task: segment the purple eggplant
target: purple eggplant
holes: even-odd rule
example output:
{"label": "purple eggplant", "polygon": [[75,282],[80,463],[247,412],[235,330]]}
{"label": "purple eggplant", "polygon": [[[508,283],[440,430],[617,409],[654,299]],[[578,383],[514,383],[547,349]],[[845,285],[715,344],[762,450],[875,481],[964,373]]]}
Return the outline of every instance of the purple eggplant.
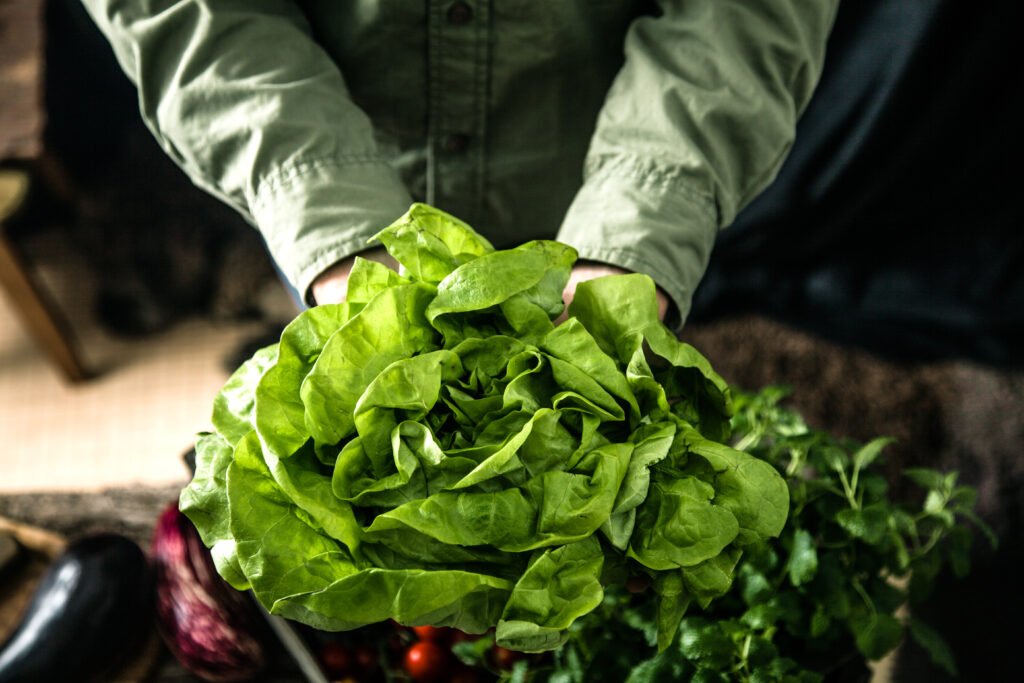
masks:
{"label": "purple eggplant", "polygon": [[265,624],[250,596],[233,589],[218,575],[209,552],[190,520],[172,504],[159,518],[152,545],[152,558],[156,574],[158,623],[165,642],[184,667],[204,680],[221,682],[246,680],[261,672],[266,666],[269,635]]}
{"label": "purple eggplant", "polygon": [[145,554],[133,541],[117,534],[98,534],[85,537],[70,544],[48,569],[37,588],[20,623],[0,651],[0,683],[35,683],[41,681],[73,681],[108,680],[142,644],[152,622],[153,585],[151,571]]}

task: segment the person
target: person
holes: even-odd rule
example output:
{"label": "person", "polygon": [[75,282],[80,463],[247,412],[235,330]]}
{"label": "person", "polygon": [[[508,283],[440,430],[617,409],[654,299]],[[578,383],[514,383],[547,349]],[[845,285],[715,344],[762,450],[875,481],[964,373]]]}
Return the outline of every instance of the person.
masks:
{"label": "person", "polygon": [[[916,361],[963,357],[1019,372],[1024,356],[1024,235],[1015,168],[1024,150],[1017,130],[1024,93],[1016,63],[1024,4],[1011,0],[967,4],[956,0],[874,0],[863,2],[760,0],[562,0],[554,2],[330,0],[82,0],[138,89],[141,114],[161,144],[199,186],[224,199],[259,228],[285,274],[309,304],[340,299],[353,254],[371,255],[365,242],[419,199],[468,221],[500,248],[543,236],[576,246],[583,260],[573,273],[573,282],[616,268],[649,273],[666,297],[670,325],[752,310],[852,345]],[[973,680],[1014,680],[1014,633],[991,615],[1015,613],[1018,592],[1012,584],[1022,554],[1019,473],[1012,448],[1004,446],[989,469],[1000,472],[1003,534],[998,555],[976,557],[969,585],[946,577],[925,619],[946,634],[962,671]],[[903,649],[896,672],[905,680],[942,680],[914,649]],[[969,439],[999,418],[947,426]],[[989,430],[1007,444],[1018,443],[1011,421]],[[964,483],[972,483],[980,467],[964,449]]]}
{"label": "person", "polygon": [[138,90],[141,115],[163,148],[197,185],[232,205],[261,231],[272,257],[308,305],[341,300],[354,255],[383,258],[366,242],[420,200],[465,220],[500,249],[538,238],[559,239],[580,253],[565,298],[580,280],[611,272],[644,271],[658,284],[661,313],[674,329],[682,328],[718,232],[773,179],[793,143],[796,120],[808,102],[824,65],[825,44],[839,4],[836,0],[735,0],[504,2],[450,0],[419,3],[372,0],[345,3],[274,0],[82,0]]}

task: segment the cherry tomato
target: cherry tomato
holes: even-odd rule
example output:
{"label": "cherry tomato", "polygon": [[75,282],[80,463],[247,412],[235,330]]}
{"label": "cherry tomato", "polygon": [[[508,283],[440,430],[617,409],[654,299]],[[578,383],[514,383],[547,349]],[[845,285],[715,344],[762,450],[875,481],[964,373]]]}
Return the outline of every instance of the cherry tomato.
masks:
{"label": "cherry tomato", "polygon": [[467,633],[453,628],[452,643],[473,642],[479,639],[481,635]]}
{"label": "cherry tomato", "polygon": [[439,683],[447,681],[451,663],[449,653],[446,648],[432,641],[420,641],[412,645],[406,652],[404,659],[404,666],[407,673],[418,683]]}
{"label": "cherry tomato", "polygon": [[351,650],[343,643],[336,641],[326,641],[317,648],[318,659],[326,675],[333,679],[340,679],[352,672],[354,660]]}
{"label": "cherry tomato", "polygon": [[450,641],[452,636],[452,629],[444,627],[438,627],[427,625],[412,627],[413,632],[417,635],[420,640],[442,643],[446,643]]}
{"label": "cherry tomato", "polygon": [[377,670],[380,666],[378,651],[373,646],[368,643],[361,643],[355,647],[354,654],[355,661],[359,669],[364,672],[371,672]]}
{"label": "cherry tomato", "polygon": [[515,662],[523,657],[523,653],[495,645],[491,649],[491,656],[495,666],[501,669],[511,669]]}

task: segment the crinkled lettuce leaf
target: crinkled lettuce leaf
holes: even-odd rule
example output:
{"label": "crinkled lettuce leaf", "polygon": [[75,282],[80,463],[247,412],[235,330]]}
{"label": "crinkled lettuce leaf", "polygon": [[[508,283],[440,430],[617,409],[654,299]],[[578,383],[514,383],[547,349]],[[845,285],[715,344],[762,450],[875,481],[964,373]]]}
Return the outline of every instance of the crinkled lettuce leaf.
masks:
{"label": "crinkled lettuce leaf", "polygon": [[250,589],[271,612],[325,630],[349,629],[388,619],[411,625],[432,624],[478,633],[494,628],[498,644],[532,652],[562,645],[573,622],[601,604],[604,582],[645,574],[658,597],[658,647],[666,647],[690,604],[706,605],[727,590],[744,547],[782,531],[789,494],[774,468],[727,445],[731,404],[728,387],[696,350],[680,342],[658,321],[654,283],[644,275],[611,276],[580,284],[565,323],[555,326],[576,251],[558,242],[537,241],[499,252],[463,222],[425,205],[416,206],[376,237],[401,264],[401,272],[358,258],[348,283],[347,303],[309,309],[288,325],[277,344],[260,351],[233,374],[214,401],[213,430],[197,440],[197,470],[179,503],[212,550],[219,572],[237,589]]}

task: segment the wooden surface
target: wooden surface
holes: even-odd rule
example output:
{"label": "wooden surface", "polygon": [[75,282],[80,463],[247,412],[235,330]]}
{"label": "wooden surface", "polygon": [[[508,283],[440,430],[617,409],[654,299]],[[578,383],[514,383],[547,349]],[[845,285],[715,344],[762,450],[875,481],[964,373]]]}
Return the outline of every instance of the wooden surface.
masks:
{"label": "wooden surface", "polygon": [[27,173],[9,169],[0,169],[0,285],[6,292],[23,322],[43,350],[57,366],[68,380],[75,382],[88,378],[89,374],[85,369],[73,344],[73,337],[67,324],[54,303],[33,279],[31,269],[5,235],[5,223],[17,214],[20,205],[28,191],[29,181]]}
{"label": "wooden surface", "polygon": [[17,624],[29,601],[36,586],[52,560],[63,550],[65,543],[63,538],[49,532],[13,522],[0,516],[0,533],[8,533],[16,539],[24,549],[25,556],[9,577],[0,584],[0,640],[4,640]]}
{"label": "wooden surface", "polygon": [[0,5],[0,160],[15,158],[24,159],[34,158],[41,153],[45,113],[43,102],[43,72],[44,64],[43,41],[43,0],[1,0]]}

